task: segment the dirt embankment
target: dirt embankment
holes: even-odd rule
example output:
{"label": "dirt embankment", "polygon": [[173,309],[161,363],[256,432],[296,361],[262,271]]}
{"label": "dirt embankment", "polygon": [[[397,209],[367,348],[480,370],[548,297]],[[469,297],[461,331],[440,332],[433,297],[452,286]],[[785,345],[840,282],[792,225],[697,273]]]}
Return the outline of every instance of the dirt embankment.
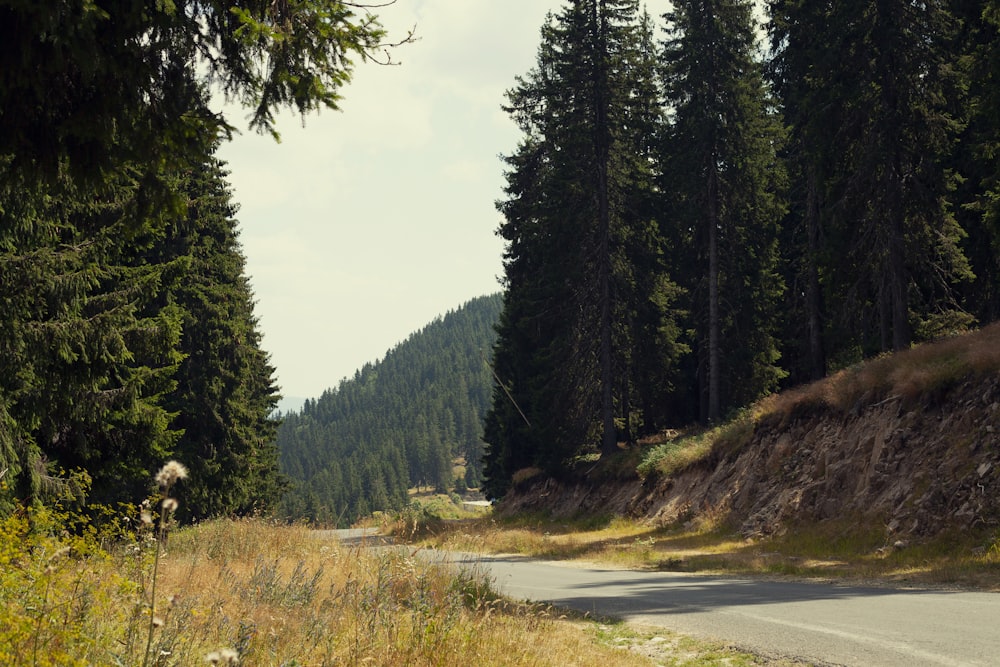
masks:
{"label": "dirt embankment", "polygon": [[796,522],[851,518],[884,524],[890,536],[929,536],[948,529],[1000,526],[1000,376],[970,380],[910,404],[900,396],[856,406],[848,413],[818,407],[784,419],[764,418],[758,421],[748,442],[734,453],[715,452],[705,460],[669,478],[596,483],[585,478],[575,482],[541,481],[511,494],[500,504],[499,512],[545,511],[557,517],[590,513],[627,515],[663,525],[706,517],[726,520],[747,536],[778,533]]}

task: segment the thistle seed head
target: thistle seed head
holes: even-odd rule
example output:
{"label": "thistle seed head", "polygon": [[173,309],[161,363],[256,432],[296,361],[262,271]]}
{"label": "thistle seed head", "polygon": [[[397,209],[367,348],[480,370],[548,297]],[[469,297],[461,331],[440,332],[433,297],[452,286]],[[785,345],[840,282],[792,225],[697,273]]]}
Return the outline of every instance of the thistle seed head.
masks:
{"label": "thistle seed head", "polygon": [[171,460],[166,463],[156,475],[154,479],[161,488],[165,490],[169,489],[178,481],[186,478],[188,474],[186,467],[175,460]]}
{"label": "thistle seed head", "polygon": [[205,656],[205,660],[213,665],[224,665],[234,667],[239,664],[239,655],[237,651],[228,648],[217,651],[214,651]]}

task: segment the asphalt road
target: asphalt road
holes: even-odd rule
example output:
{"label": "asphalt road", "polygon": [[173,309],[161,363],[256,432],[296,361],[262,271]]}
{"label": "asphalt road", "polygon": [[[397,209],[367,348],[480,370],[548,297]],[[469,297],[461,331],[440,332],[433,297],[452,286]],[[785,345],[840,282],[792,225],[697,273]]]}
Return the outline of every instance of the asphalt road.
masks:
{"label": "asphalt road", "polygon": [[581,568],[514,557],[498,557],[463,554],[435,556],[486,575],[500,591],[513,598],[542,602],[652,626],[664,627],[687,634],[720,640],[766,656],[794,658],[820,665],[893,666],[944,665],[955,666],[1000,665],[1000,594],[930,590],[903,590],[664,573]]}

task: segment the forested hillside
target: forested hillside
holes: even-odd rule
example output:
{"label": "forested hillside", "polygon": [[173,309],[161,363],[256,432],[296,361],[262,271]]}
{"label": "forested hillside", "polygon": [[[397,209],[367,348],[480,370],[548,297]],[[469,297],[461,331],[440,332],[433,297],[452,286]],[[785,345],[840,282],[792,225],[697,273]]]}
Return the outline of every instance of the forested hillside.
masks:
{"label": "forested hillside", "polygon": [[792,0],[676,0],[661,18],[644,13],[638,0],[573,0],[550,15],[542,27],[536,67],[514,80],[506,108],[523,137],[506,159],[506,185],[499,232],[506,242],[504,306],[494,358],[499,380],[486,421],[485,491],[502,498],[519,469],[536,467],[556,474],[579,454],[609,454],[651,432],[695,422],[715,423],[779,388],[810,381],[863,359],[992,321],[1000,315],[1000,195],[998,99],[1000,6],[997,2],[857,0],[833,3]]}
{"label": "forested hillside", "polygon": [[[285,415],[277,439],[282,471],[292,479],[292,486],[280,505],[283,516],[344,525],[375,510],[400,509],[409,503],[407,492],[410,487],[425,486],[448,492],[456,486],[478,487],[481,478],[482,418],[489,404],[491,376],[487,363],[501,306],[500,294],[477,298],[439,318],[391,350],[380,361],[370,363],[315,400],[308,400],[300,412]],[[457,458],[465,461],[464,478],[456,480],[452,464]]]}

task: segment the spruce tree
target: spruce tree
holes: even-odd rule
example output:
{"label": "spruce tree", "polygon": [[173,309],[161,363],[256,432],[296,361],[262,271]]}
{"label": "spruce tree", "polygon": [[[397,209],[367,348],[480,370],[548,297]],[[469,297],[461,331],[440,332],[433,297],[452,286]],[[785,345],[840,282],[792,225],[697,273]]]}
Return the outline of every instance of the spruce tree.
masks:
{"label": "spruce tree", "polygon": [[825,304],[827,351],[835,365],[851,362],[866,354],[908,347],[911,342],[963,327],[970,319],[957,304],[955,284],[970,277],[969,267],[959,245],[963,235],[948,200],[951,186],[947,157],[961,121],[952,104],[962,96],[955,54],[947,47],[956,26],[947,4],[939,0],[920,4],[891,0],[855,0],[839,3],[805,3],[777,0],[771,3],[775,82],[794,128],[790,154],[803,187],[795,210],[811,244],[808,260],[817,265],[805,279],[821,283],[822,299],[810,297],[809,316],[815,318],[820,300]]}
{"label": "spruce tree", "polygon": [[159,296],[161,307],[171,304],[181,310],[183,328],[178,350],[184,356],[175,374],[176,388],[165,397],[164,406],[175,416],[171,426],[182,433],[172,454],[190,468],[180,517],[185,520],[270,510],[285,489],[279,476],[275,437],[278,424],[272,417],[278,399],[273,370],[260,343],[261,336],[253,312],[253,297],[245,271],[245,261],[239,246],[235,212],[222,164],[215,157],[208,156],[183,174],[181,189],[186,199],[186,214],[175,217],[155,245],[143,257],[149,263],[174,263],[177,276]]}
{"label": "spruce tree", "polygon": [[742,0],[685,0],[674,3],[674,9],[665,16],[668,23],[664,55],[664,74],[671,117],[664,150],[665,191],[670,213],[665,234],[674,241],[676,274],[690,295],[688,301],[695,338],[691,343],[697,355],[696,381],[700,397],[699,417],[704,420],[718,421],[726,411],[743,405],[774,389],[784,373],[778,364],[778,308],[784,285],[778,273],[778,224],[783,212],[783,172],[775,151],[784,134],[762,79],[761,66],[757,60],[752,3]]}
{"label": "spruce tree", "polygon": [[965,78],[965,94],[961,99],[965,124],[951,168],[962,177],[952,197],[956,203],[953,209],[963,230],[968,234],[961,244],[974,272],[974,279],[963,285],[964,305],[982,324],[1000,319],[1000,168],[997,157],[1000,153],[1000,119],[997,114],[1000,103],[1000,7],[996,2],[955,1],[952,6],[961,27],[956,33],[951,48],[959,58],[960,72]]}
{"label": "spruce tree", "polygon": [[[32,501],[50,487],[66,487],[61,468],[82,468],[93,480],[91,499],[110,501],[146,495],[145,478],[172,450],[179,434],[172,428],[164,397],[173,391],[183,313],[177,303],[161,301],[186,259],[178,257],[157,263],[144,257],[165,235],[169,218],[185,214],[182,171],[206,159],[206,147],[232,130],[224,118],[210,109],[204,89],[212,82],[252,112],[252,126],[274,133],[274,111],[289,106],[303,113],[323,106],[336,108],[341,87],[351,79],[352,57],[368,58],[385,35],[374,16],[341,1],[215,3],[182,2],[115,4],[36,2],[0,3],[0,190],[0,480],[0,512],[12,507],[12,500]],[[247,415],[232,416],[255,437],[268,429],[258,419],[272,392],[265,361],[256,351],[245,365],[264,382],[238,401],[252,406]],[[265,447],[256,449],[261,458],[240,465],[259,466],[257,482],[272,479]]]}
{"label": "spruce tree", "polygon": [[[669,364],[662,361],[676,353],[667,320],[674,292],[662,269],[660,241],[651,206],[653,181],[649,144],[660,114],[649,19],[639,15],[637,2],[582,0],[568,4],[543,25],[536,67],[509,92],[507,110],[525,135],[516,152],[507,158],[507,198],[498,205],[505,219],[499,234],[506,240],[504,309],[493,357],[498,382],[486,421],[485,485],[491,496],[503,495],[517,469],[536,465],[555,473],[586,446],[596,445],[604,455],[615,452],[620,438],[628,438],[635,411],[631,395],[641,393],[640,402],[649,407],[664,383],[653,375]],[[644,347],[640,334],[654,330],[665,336],[663,349]]]}
{"label": "spruce tree", "polygon": [[0,186],[0,325],[3,335],[0,356],[0,403],[3,407],[4,470],[14,499],[27,503],[67,489],[66,472],[81,471],[93,482],[88,495],[94,503],[142,499],[148,489],[148,477],[172,450],[178,434],[169,425],[171,416],[164,406],[164,396],[174,389],[173,374],[179,361],[180,309],[173,304],[156,305],[159,292],[176,266],[138,261],[138,249],[151,247],[164,229],[169,212],[148,210],[134,169],[107,176],[101,184],[81,192],[70,179],[60,177],[55,186],[43,186],[7,172]]}

